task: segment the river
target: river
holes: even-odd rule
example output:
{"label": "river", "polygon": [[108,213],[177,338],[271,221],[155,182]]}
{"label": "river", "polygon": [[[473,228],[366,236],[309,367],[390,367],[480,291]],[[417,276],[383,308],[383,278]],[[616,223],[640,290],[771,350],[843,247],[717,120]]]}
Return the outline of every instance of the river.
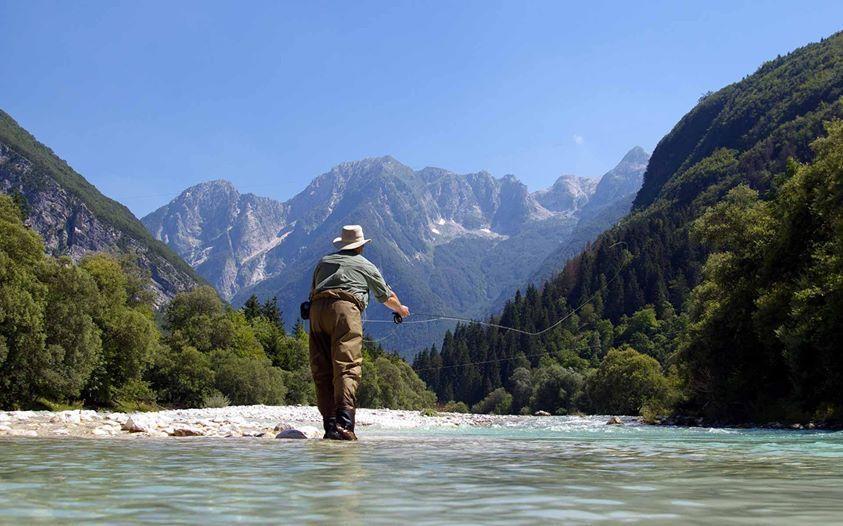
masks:
{"label": "river", "polygon": [[199,523],[203,524],[321,522],[393,524],[399,522],[446,524],[627,521],[764,524],[831,523],[843,521],[843,432],[650,427],[641,425],[607,426],[604,418],[525,418],[506,426],[481,428],[388,430],[373,427],[361,429],[358,443],[206,438],[87,439],[71,438],[0,438],[0,523]]}

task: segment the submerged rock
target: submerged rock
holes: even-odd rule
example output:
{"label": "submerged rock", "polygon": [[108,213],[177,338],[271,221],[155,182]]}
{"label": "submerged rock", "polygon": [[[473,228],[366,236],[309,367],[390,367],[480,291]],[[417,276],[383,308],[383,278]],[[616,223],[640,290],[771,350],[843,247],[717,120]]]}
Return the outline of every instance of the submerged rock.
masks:
{"label": "submerged rock", "polygon": [[276,439],[312,439],[319,438],[320,433],[317,428],[310,426],[301,426],[297,428],[292,428],[282,431],[276,435]]}
{"label": "submerged rock", "polygon": [[179,437],[198,436],[203,436],[204,434],[203,430],[199,429],[198,427],[188,426],[179,426],[172,429],[172,431],[168,433],[171,436]]}
{"label": "submerged rock", "polygon": [[613,416],[609,418],[609,420],[605,423],[608,425],[622,425],[623,423],[621,419],[617,416]]}

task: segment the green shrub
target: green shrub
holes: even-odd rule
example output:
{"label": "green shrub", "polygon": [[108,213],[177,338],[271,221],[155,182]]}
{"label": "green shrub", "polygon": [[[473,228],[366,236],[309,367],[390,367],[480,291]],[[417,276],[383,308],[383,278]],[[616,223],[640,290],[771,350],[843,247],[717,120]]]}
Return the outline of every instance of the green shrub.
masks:
{"label": "green shrub", "polygon": [[382,353],[369,363],[364,362],[361,384],[358,390],[358,405],[362,407],[400,409],[417,409],[432,408],[435,404],[435,395],[427,389],[423,381],[417,376],[408,363],[396,356]]}
{"label": "green shrub", "polygon": [[442,408],[442,412],[463,413],[468,413],[469,409],[467,405],[463,402],[456,402],[452,400],[446,403]]}
{"label": "green shrub", "polygon": [[148,383],[138,379],[131,379],[125,384],[114,391],[114,405],[117,410],[124,412],[149,411],[153,411],[158,409],[156,402],[156,395],[150,387]]}
{"label": "green shrub", "polygon": [[215,387],[236,405],[251,405],[255,404],[276,405],[283,404],[287,390],[284,384],[282,370],[272,366],[270,361],[266,358],[256,358],[248,356],[239,356],[223,351],[216,351],[211,355],[215,373]]}
{"label": "green shrub", "polygon": [[212,369],[210,357],[191,346],[187,346],[177,350],[173,350],[168,347],[158,355],[150,373],[152,384],[159,394],[161,402],[183,407],[202,407],[207,396],[211,395],[214,390],[214,373]]}
{"label": "green shrub", "polygon": [[484,414],[509,414],[512,403],[512,396],[503,388],[498,388],[489,393],[485,398],[472,407],[472,412]]}
{"label": "green shrub", "polygon": [[589,376],[586,389],[594,412],[606,414],[638,415],[646,403],[654,407],[669,404],[670,386],[667,378],[662,374],[661,367],[656,359],[642,354],[629,347],[621,350],[615,349],[609,351],[596,372]]}
{"label": "green shrub", "polygon": [[315,387],[309,366],[304,366],[291,371],[284,371],[284,382],[287,388],[286,403],[292,405],[313,405],[316,401]]}
{"label": "green shrub", "polygon": [[567,414],[575,409],[583,388],[583,376],[576,371],[555,364],[533,370],[532,382],[533,386],[533,393],[530,399],[530,408],[534,411],[542,410],[556,414]]}
{"label": "green shrub", "polygon": [[228,397],[222,394],[221,392],[214,390],[212,393],[206,396],[203,401],[203,407],[208,408],[219,408],[228,407],[231,403]]}

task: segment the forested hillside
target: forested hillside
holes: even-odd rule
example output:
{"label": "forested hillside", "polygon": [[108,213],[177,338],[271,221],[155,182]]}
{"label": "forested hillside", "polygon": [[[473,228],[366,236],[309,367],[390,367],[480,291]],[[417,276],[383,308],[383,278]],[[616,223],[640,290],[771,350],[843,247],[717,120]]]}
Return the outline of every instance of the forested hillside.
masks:
{"label": "forested hillside", "polygon": [[825,134],[824,125],[843,116],[843,33],[766,63],[745,79],[706,96],[661,141],[653,153],[631,215],[603,235],[540,290],[530,289],[509,302],[496,322],[534,332],[569,314],[564,324],[538,337],[476,325],[458,327],[440,347],[419,355],[415,367],[442,399],[476,403],[489,393],[508,411],[528,410],[666,413],[669,407],[726,421],[839,417],[840,395],[829,387],[839,381],[841,364],[828,349],[841,331],[839,252],[841,230],[834,206],[840,207],[839,125],[832,125],[829,139],[810,145]]}
{"label": "forested hillside", "polygon": [[38,141],[7,114],[0,109],[0,193],[14,195],[24,200],[27,224],[40,234],[49,253],[55,256],[69,256],[76,261],[93,252],[105,252],[131,254],[137,264],[149,271],[156,294],[156,304],[160,306],[177,293],[191,288],[202,281],[192,268],[164,244],[154,239],[126,207],[100,193],[97,188],[75,171],[49,148]]}

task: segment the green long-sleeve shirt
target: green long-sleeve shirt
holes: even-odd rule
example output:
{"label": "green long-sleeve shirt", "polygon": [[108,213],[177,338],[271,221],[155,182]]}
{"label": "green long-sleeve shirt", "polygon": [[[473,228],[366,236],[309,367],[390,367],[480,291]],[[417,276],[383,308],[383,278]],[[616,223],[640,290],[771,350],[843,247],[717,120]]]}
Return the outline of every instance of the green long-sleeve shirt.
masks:
{"label": "green long-sleeve shirt", "polygon": [[378,268],[363,256],[352,251],[341,251],[323,257],[317,265],[313,275],[312,284],[312,292],[319,292],[331,289],[339,289],[351,293],[361,301],[365,308],[368,304],[370,291],[374,294],[375,298],[383,304],[393,293],[387,284]]}

